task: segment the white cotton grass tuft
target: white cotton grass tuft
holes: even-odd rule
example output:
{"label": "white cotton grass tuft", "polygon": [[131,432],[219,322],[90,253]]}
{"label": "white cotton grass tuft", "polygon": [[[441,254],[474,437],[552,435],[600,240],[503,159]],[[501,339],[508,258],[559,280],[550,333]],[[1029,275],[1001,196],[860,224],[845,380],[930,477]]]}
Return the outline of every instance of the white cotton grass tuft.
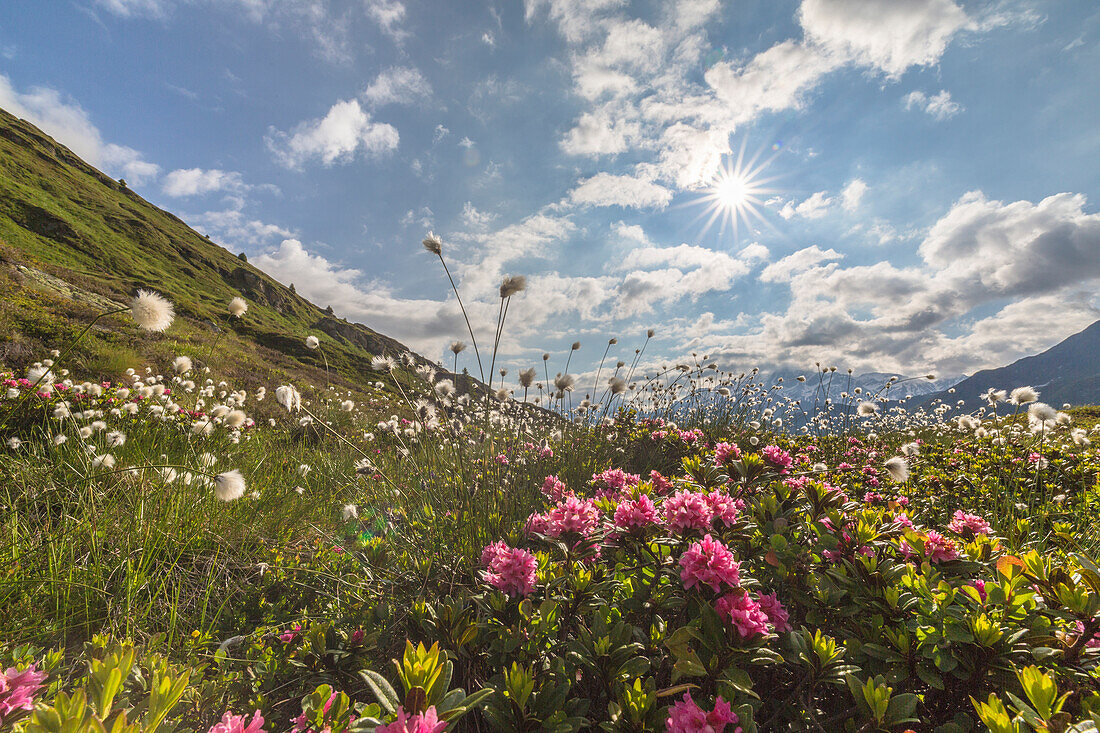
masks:
{"label": "white cotton grass tuft", "polygon": [[301,406],[301,398],[300,394],[296,388],[290,385],[284,385],[277,388],[275,392],[277,402],[281,405],[287,408],[288,412],[294,412],[300,410]]}
{"label": "white cotton grass tuft", "polygon": [[143,329],[152,332],[163,332],[170,326],[174,319],[175,314],[172,304],[162,296],[152,291],[141,289],[130,303],[131,316],[137,325]]}
{"label": "white cotton grass tuft", "polygon": [[909,474],[909,466],[907,460],[902,456],[895,456],[884,462],[884,467],[891,480],[897,483],[902,483],[908,480]]}
{"label": "white cotton grass tuft", "polygon": [[515,275],[513,276],[506,276],[503,280],[500,286],[500,297],[504,299],[523,291],[527,288],[527,284],[526,277],[522,275]]}
{"label": "white cotton grass tuft", "polygon": [[919,444],[915,442],[911,442],[901,445],[900,452],[907,457],[914,457],[919,455]]}
{"label": "white cotton grass tuft", "polygon": [[1055,420],[1058,414],[1057,410],[1046,403],[1040,402],[1032,402],[1028,408],[1029,419],[1040,422]]}
{"label": "white cotton grass tuft", "polygon": [[247,418],[245,411],[234,409],[225,414],[224,422],[227,427],[234,429],[242,427],[245,423]]}
{"label": "white cotton grass tuft", "polygon": [[451,352],[456,355],[460,353],[465,350],[467,346],[464,342],[456,340],[451,343],[450,348]]}
{"label": "white cotton grass tuft", "polygon": [[876,403],[868,401],[861,401],[858,406],[857,410],[859,416],[864,417],[872,416],[878,413],[879,407]]}
{"label": "white cotton grass tuft", "polygon": [[434,232],[430,231],[422,241],[422,244],[427,251],[440,257],[442,253],[442,240]]}
{"label": "white cotton grass tuft", "polygon": [[1017,405],[1029,404],[1038,400],[1039,394],[1032,386],[1022,386],[1012,390],[1010,394],[1010,402]]}
{"label": "white cotton grass tuft", "polygon": [[242,297],[235,297],[228,303],[228,310],[232,316],[239,318],[243,316],[248,309],[248,304]]}
{"label": "white cotton grass tuft", "polygon": [[312,350],[317,349],[320,344],[319,338],[313,335],[306,336],[305,343],[306,347]]}
{"label": "white cotton grass tuft", "polygon": [[92,463],[93,468],[97,468],[112,469],[115,465],[115,457],[108,453],[106,454],[98,455],[93,458]]}
{"label": "white cotton grass tuft", "polygon": [[240,471],[236,469],[217,474],[214,478],[214,492],[217,499],[226,502],[233,501],[242,497],[247,489],[247,485],[245,480]]}
{"label": "white cotton grass tuft", "polygon": [[173,361],[172,366],[173,370],[178,374],[185,374],[189,372],[193,369],[193,362],[187,355],[177,355]]}
{"label": "white cotton grass tuft", "polygon": [[569,374],[558,374],[554,380],[554,385],[557,390],[563,392],[571,391],[574,389],[575,377]]}
{"label": "white cotton grass tuft", "polygon": [[448,379],[442,379],[434,385],[434,389],[437,394],[442,397],[448,397],[455,393],[455,387],[453,382]]}
{"label": "white cotton grass tuft", "polygon": [[611,395],[616,395],[621,394],[627,391],[627,380],[619,376],[610,377],[608,384]]}
{"label": "white cotton grass tuft", "polygon": [[536,374],[534,367],[526,369],[520,370],[518,377],[518,381],[521,387],[525,389],[529,388],[533,384]]}
{"label": "white cotton grass tuft", "polygon": [[352,412],[355,407],[355,402],[349,399],[341,402],[341,410],[348,412]]}
{"label": "white cotton grass tuft", "polygon": [[358,507],[354,504],[345,504],[341,510],[341,514],[343,521],[347,522],[359,518]]}

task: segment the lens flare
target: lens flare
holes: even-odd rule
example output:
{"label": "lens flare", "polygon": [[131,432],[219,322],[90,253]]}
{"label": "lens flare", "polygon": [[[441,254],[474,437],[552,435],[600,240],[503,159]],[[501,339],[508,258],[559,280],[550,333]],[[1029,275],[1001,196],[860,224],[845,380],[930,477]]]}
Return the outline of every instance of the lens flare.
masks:
{"label": "lens flare", "polygon": [[723,232],[728,224],[733,228],[736,239],[741,225],[750,226],[755,222],[767,223],[761,212],[769,195],[777,194],[779,190],[766,185],[775,179],[762,176],[774,155],[758,163],[759,153],[750,160],[745,161],[745,146],[744,141],[736,159],[727,159],[706,188],[704,194],[696,201],[706,206],[698,218],[706,218],[703,228],[704,233],[717,222]]}

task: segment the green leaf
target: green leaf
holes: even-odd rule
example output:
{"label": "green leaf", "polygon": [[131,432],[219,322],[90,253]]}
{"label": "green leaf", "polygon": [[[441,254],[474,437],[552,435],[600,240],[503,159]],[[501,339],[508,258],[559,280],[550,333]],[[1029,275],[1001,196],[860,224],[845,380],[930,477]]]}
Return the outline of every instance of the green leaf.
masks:
{"label": "green leaf", "polygon": [[395,690],[385,678],[378,673],[368,669],[364,669],[359,672],[360,676],[371,690],[385,711],[390,714],[395,714],[399,705],[399,699]]}

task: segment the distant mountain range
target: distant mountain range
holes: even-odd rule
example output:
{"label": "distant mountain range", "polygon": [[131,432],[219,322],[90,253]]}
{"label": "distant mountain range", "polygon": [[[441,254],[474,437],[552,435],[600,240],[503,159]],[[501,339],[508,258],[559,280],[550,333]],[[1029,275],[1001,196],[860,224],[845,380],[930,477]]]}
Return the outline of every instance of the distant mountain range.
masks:
{"label": "distant mountain range", "polygon": [[1057,407],[1067,402],[1073,406],[1100,404],[1100,320],[1040,354],[1023,358],[1003,367],[980,371],[954,385],[954,393],[942,391],[927,395],[920,400],[920,404],[926,405],[939,398],[949,402],[964,400],[968,406],[976,406],[981,400],[980,395],[990,388],[1010,390],[1020,386],[1031,386],[1040,392],[1040,400]]}

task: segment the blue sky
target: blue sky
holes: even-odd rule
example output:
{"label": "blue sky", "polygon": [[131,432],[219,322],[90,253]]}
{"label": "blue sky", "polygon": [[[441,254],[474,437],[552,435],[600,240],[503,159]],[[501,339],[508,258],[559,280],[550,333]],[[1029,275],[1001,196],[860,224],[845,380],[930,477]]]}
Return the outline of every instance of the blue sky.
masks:
{"label": "blue sky", "polygon": [[469,339],[441,267],[418,243],[429,229],[438,233],[483,343],[490,340],[501,276],[526,274],[530,287],[513,301],[502,345],[503,361],[513,372],[582,341],[570,371],[591,371],[614,336],[611,356],[629,361],[652,327],[647,364],[706,354],[725,368],[833,365],[858,369],[957,374],[1000,364],[1051,345],[1100,317],[1100,103],[1100,7],[1091,1],[769,0],[434,2],[411,0],[61,0],[48,3],[5,3],[0,10],[0,106],[32,121],[135,190],[317,302],[439,359],[452,339]]}

